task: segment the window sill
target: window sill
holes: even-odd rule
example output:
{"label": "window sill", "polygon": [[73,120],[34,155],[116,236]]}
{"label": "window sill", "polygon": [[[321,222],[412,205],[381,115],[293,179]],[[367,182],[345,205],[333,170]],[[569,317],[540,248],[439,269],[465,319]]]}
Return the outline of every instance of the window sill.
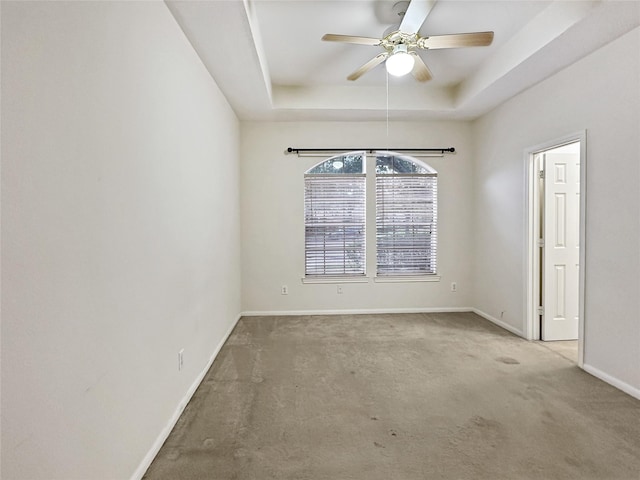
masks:
{"label": "window sill", "polygon": [[396,283],[419,282],[439,282],[441,278],[439,275],[430,275],[412,276],[406,275],[408,276],[378,276],[374,278],[374,282],[379,283]]}
{"label": "window sill", "polygon": [[355,283],[369,283],[369,277],[363,276],[355,276],[351,277],[347,276],[345,277],[304,277],[301,279],[303,284],[332,284]]}
{"label": "window sill", "polygon": [[[372,278],[365,276],[360,276],[350,277],[302,277],[301,280],[303,284],[335,284],[358,283],[369,283]],[[378,283],[402,283],[425,282],[440,282],[441,278],[439,275],[420,275],[412,276],[409,275],[405,276],[378,276],[373,278],[373,282]]]}

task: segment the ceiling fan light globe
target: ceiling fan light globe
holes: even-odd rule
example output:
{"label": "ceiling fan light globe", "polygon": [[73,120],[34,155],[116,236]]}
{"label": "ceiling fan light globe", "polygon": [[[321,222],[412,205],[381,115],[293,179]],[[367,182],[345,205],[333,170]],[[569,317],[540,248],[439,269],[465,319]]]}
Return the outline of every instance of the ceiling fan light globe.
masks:
{"label": "ceiling fan light globe", "polygon": [[400,51],[391,55],[386,61],[385,65],[388,73],[394,76],[403,76],[411,72],[414,66],[414,60],[413,56],[405,52]]}

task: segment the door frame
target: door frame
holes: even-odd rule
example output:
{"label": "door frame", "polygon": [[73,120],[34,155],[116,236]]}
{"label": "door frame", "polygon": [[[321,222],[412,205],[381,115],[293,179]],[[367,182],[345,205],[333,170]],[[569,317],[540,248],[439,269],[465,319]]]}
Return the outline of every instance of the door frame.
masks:
{"label": "door frame", "polygon": [[525,208],[525,217],[527,221],[525,232],[525,248],[526,254],[525,283],[525,335],[528,340],[540,339],[540,330],[537,300],[540,294],[540,252],[537,242],[540,230],[539,219],[539,189],[537,188],[538,178],[535,162],[535,155],[571,143],[580,142],[580,188],[579,239],[579,314],[578,337],[578,366],[582,367],[584,362],[585,299],[586,243],[586,149],[587,133],[585,129],[568,135],[527,148],[524,150],[526,195]]}

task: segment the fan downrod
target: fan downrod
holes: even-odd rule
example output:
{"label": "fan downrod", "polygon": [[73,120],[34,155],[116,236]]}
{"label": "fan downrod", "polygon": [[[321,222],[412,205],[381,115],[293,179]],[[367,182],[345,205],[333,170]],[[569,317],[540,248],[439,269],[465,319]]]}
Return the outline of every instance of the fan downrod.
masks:
{"label": "fan downrod", "polygon": [[400,17],[400,22],[404,16],[405,15],[408,8],[410,2],[408,1],[400,1],[396,3],[395,3],[392,8],[392,13],[396,16]]}

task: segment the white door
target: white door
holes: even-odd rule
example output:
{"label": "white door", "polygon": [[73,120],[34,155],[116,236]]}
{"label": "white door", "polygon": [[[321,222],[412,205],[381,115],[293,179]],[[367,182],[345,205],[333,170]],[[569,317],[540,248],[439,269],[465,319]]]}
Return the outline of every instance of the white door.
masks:
{"label": "white door", "polygon": [[544,219],[543,236],[544,240],[543,253],[543,289],[542,340],[572,340],[578,338],[579,310],[579,251],[580,159],[579,154],[545,152],[544,157]]}

